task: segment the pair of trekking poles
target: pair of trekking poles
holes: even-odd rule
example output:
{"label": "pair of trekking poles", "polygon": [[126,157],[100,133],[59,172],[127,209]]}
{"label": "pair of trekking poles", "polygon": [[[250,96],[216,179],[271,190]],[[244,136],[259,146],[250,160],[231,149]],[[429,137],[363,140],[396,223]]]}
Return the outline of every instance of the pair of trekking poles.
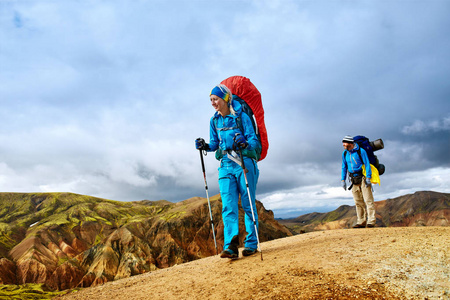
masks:
{"label": "pair of trekking poles", "polygon": [[[263,260],[262,252],[260,244],[258,230],[255,218],[255,216],[251,196],[245,168],[244,159],[242,155],[242,149],[238,145],[239,157],[240,155],[241,168],[242,166],[247,191],[251,209],[253,222],[255,229],[259,251],[261,256],[261,260]],[[216,252],[216,256],[218,253],[217,243],[216,239],[213,221],[211,206],[208,190],[205,167],[203,156],[203,150],[199,149],[200,156],[201,160],[203,174],[204,178],[206,194],[208,203],[210,219]]]}

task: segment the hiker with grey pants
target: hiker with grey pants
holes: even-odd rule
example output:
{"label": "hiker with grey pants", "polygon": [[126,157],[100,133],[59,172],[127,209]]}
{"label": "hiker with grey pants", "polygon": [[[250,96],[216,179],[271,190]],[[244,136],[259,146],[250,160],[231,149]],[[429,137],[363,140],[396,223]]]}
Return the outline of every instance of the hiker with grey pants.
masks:
{"label": "hiker with grey pants", "polygon": [[[376,222],[374,200],[372,190],[371,178],[372,174],[369,159],[366,152],[363,148],[359,147],[358,143],[354,142],[353,137],[349,136],[345,136],[342,141],[344,149],[342,156],[342,163],[341,182],[344,190],[347,190],[346,178],[348,172],[351,183],[350,188],[352,192],[356,207],[357,219],[357,223],[352,227],[355,228],[374,227]],[[365,177],[362,173],[363,165],[365,166],[366,173]]]}

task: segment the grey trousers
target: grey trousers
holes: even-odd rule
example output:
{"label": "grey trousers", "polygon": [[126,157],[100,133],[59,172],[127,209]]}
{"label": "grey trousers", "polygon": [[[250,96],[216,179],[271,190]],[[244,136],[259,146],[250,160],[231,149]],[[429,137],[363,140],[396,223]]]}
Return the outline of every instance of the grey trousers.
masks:
{"label": "grey trousers", "polygon": [[357,219],[357,224],[361,225],[366,224],[371,225],[375,225],[376,221],[375,212],[374,200],[371,187],[367,187],[364,181],[366,177],[363,177],[362,183],[358,185],[353,185],[352,192],[356,207]]}

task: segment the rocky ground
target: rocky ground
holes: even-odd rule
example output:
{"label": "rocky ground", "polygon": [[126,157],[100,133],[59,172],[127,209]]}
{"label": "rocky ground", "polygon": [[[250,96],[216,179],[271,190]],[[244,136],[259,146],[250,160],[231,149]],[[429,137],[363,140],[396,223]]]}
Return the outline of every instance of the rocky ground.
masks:
{"label": "rocky ground", "polygon": [[129,300],[140,299],[450,299],[450,227],[395,227],[385,228],[333,230],[308,233],[262,243],[263,261],[259,254],[232,261],[215,256],[136,276],[73,292],[57,299],[125,299]]}

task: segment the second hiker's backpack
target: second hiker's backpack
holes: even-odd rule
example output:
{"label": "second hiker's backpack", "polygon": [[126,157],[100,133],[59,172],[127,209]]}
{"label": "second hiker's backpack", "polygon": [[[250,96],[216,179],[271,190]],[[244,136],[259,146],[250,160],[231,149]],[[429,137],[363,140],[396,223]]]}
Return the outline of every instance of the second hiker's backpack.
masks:
{"label": "second hiker's backpack", "polygon": [[255,132],[262,147],[258,161],[262,160],[266,157],[269,145],[268,141],[267,132],[264,121],[264,110],[262,104],[261,94],[248,78],[241,76],[232,76],[222,81],[221,83],[227,86],[233,94],[233,99],[241,103],[242,109],[251,119]]}
{"label": "second hiker's backpack", "polygon": [[370,163],[371,164],[378,170],[379,174],[380,175],[381,175],[385,172],[385,168],[384,164],[380,164],[378,159],[374,152],[375,151],[379,150],[384,148],[384,144],[382,140],[378,139],[374,141],[370,141],[367,137],[360,135],[353,137],[354,142],[356,142],[359,146],[365,150],[368,156]]}

